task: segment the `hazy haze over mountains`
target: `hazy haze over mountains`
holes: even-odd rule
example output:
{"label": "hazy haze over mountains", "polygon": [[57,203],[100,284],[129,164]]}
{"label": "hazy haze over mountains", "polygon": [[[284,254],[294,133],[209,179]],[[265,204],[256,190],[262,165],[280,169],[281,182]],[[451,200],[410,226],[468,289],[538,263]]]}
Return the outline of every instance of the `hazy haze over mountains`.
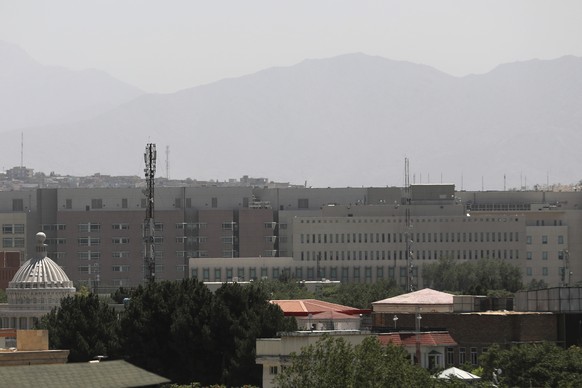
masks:
{"label": "hazy haze over mountains", "polygon": [[[20,135],[24,133],[24,165],[38,171],[77,175],[103,174],[126,175],[143,175],[143,154],[146,143],[155,142],[158,148],[158,176],[167,176],[165,147],[169,146],[170,177],[224,180],[246,174],[318,187],[403,185],[404,156],[410,159],[411,183],[446,182],[468,190],[512,188],[537,183],[573,183],[581,179],[578,169],[582,161],[578,147],[582,139],[582,58],[569,56],[553,60],[533,60],[502,65],[483,75],[454,77],[427,66],[359,54],[351,54],[325,59],[306,60],[294,66],[274,68],[169,94],[145,94],[101,74],[100,81],[95,81],[96,73],[85,73],[72,88],[62,87],[51,99],[40,93],[47,88],[30,88],[27,83],[17,83],[2,70],[7,67],[26,79],[26,73],[34,80],[50,79],[37,64],[21,66],[18,52],[0,48],[0,102],[9,108],[0,120],[2,142],[5,146],[1,167],[8,168],[20,163]],[[29,100],[26,117],[16,116],[16,105]],[[78,111],[92,112],[78,117]],[[107,110],[107,103],[118,106]],[[19,130],[24,125],[37,127]]]}
{"label": "hazy haze over mountains", "polygon": [[0,132],[11,129],[35,126],[57,124],[91,118],[131,100],[144,93],[137,88],[115,79],[105,73],[96,70],[74,71],[54,66],[45,66],[35,61],[20,47],[0,41],[0,104],[1,108],[0,121]]}

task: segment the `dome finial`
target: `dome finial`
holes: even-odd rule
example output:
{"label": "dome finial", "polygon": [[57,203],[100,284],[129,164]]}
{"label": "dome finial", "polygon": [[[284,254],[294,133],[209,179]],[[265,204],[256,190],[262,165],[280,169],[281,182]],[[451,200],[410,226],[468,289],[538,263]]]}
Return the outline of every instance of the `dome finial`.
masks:
{"label": "dome finial", "polygon": [[47,249],[47,245],[43,243],[46,239],[46,234],[42,232],[38,232],[36,235],[36,242],[37,240],[36,249],[37,257],[42,258],[46,256]]}

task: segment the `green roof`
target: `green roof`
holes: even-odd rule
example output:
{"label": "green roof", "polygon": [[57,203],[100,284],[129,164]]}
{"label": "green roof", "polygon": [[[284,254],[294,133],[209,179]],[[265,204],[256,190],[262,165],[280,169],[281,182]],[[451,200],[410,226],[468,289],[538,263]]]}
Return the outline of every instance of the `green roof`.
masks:
{"label": "green roof", "polygon": [[57,388],[75,387],[94,388],[106,388],[141,387],[154,386],[161,384],[170,383],[170,380],[137,367],[125,361],[119,360],[88,363],[78,363],[10,366],[0,367],[0,381],[9,382],[11,387],[28,387]]}

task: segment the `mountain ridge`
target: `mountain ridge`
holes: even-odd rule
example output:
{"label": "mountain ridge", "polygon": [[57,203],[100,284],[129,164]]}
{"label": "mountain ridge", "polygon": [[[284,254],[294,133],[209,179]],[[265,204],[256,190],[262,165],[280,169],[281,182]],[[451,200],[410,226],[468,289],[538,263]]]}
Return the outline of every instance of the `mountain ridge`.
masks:
{"label": "mountain ridge", "polygon": [[[86,175],[97,172],[122,175],[140,174],[143,169],[143,147],[150,141],[171,149],[170,176],[220,180],[243,175],[264,176],[292,182],[310,182],[317,186],[391,186],[403,184],[403,160],[406,155],[411,161],[411,171],[418,183],[428,183],[429,174],[432,182],[455,182],[460,188],[479,187],[500,189],[508,176],[509,187],[519,187],[523,175],[530,176],[529,182],[545,183],[548,173],[554,182],[570,183],[580,179],[574,168],[582,162],[573,146],[581,138],[582,70],[582,58],[570,56],[565,59],[526,61],[497,68],[485,74],[456,77],[428,66],[359,54],[348,54],[338,57],[303,61],[293,66],[271,68],[241,77],[227,79],[167,94],[145,94],[85,122],[25,130],[35,138],[32,155],[40,143],[63,156],[62,160],[43,161],[25,158],[35,169]],[[157,176],[166,176],[168,171],[160,171]],[[64,150],[79,150],[78,155]],[[54,137],[67,140],[56,143]],[[105,153],[108,160],[98,160]]]}

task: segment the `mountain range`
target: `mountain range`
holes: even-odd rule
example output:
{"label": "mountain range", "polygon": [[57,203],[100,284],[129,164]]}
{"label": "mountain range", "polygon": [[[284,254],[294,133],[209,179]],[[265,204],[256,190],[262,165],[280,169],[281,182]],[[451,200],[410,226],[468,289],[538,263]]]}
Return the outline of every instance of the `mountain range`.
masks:
{"label": "mountain range", "polygon": [[[146,143],[156,143],[158,151],[158,176],[219,180],[246,175],[319,187],[366,186],[398,186],[404,184],[404,158],[410,159],[411,183],[455,183],[459,189],[471,190],[513,188],[536,183],[574,183],[581,179],[578,169],[582,162],[578,147],[582,139],[582,58],[567,56],[553,60],[532,60],[501,65],[486,74],[455,77],[427,66],[357,53],[324,59],[310,59],[289,67],[271,68],[238,78],[226,79],[169,94],[148,94],[97,71],[76,72],[39,65],[18,49],[7,50],[0,47],[0,101],[6,117],[0,120],[0,135],[5,148],[1,159],[4,168],[20,164],[20,136],[24,136],[24,165],[39,171],[75,175],[107,174],[118,175],[143,175],[143,154]],[[24,117],[15,112],[28,112]]]}

